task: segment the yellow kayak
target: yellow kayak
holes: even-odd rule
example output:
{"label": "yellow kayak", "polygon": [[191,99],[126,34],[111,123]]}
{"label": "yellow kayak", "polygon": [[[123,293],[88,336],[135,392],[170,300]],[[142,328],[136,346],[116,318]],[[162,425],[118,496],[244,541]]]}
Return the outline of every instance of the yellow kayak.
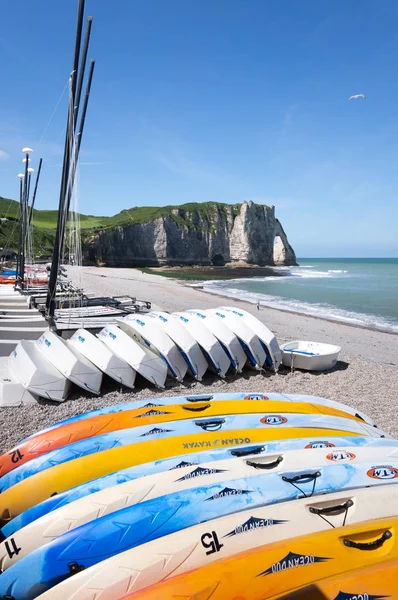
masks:
{"label": "yellow kayak", "polygon": [[149,408],[148,407],[102,415],[78,421],[71,422],[54,429],[44,432],[22,442],[9,451],[0,456],[0,477],[39,456],[78,441],[106,433],[141,426],[167,422],[192,419],[196,416],[210,417],[223,415],[285,413],[308,414],[319,414],[349,419],[363,423],[363,420],[347,412],[334,408],[315,404],[297,402],[264,400],[255,402],[239,401],[226,401],[206,402]]}
{"label": "yellow kayak", "polygon": [[0,522],[10,520],[25,510],[54,495],[86,482],[119,470],[144,463],[206,450],[211,450],[255,443],[265,443],[277,440],[291,440],[304,437],[302,448],[311,447],[311,440],[323,440],[335,437],[345,438],[360,437],[361,434],[338,429],[297,427],[285,428],[272,427],[265,429],[251,429],[211,432],[178,436],[142,442],[114,448],[75,459],[44,470],[27,478],[0,493]]}
{"label": "yellow kayak", "polygon": [[334,577],[325,579],[315,584],[302,588],[291,594],[274,596],[271,600],[368,600],[385,599],[389,598],[394,599],[398,598],[398,559],[393,559],[378,564],[372,567],[367,567],[360,569],[356,569],[345,574],[340,574]]}
{"label": "yellow kayak", "polygon": [[[296,596],[292,592],[304,586],[319,582],[326,578],[338,575],[341,582],[341,574],[376,564],[386,560],[398,558],[398,517],[365,522],[355,525],[338,528],[315,534],[288,539],[278,543],[265,545],[257,549],[215,562],[206,567],[170,579],[125,597],[125,600],[177,600],[183,599],[210,600],[263,600],[282,596],[293,600]],[[218,543],[208,547],[215,552],[222,541],[217,539]],[[209,528],[209,539],[214,541],[216,533]],[[351,596],[336,596],[343,599]],[[297,596],[306,600],[308,596]]]}

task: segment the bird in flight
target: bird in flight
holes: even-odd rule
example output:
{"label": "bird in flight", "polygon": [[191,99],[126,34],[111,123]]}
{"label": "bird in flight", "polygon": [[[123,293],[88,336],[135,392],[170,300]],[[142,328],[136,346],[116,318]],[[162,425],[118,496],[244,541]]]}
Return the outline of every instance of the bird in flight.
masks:
{"label": "bird in flight", "polygon": [[349,100],[363,98],[361,99],[366,99],[366,96],[363,94],[358,94],[350,96]]}

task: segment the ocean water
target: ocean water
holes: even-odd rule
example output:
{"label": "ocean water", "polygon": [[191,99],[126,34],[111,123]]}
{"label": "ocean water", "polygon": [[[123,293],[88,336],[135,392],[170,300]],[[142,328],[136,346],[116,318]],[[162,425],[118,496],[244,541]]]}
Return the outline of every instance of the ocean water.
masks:
{"label": "ocean water", "polygon": [[276,269],[285,276],[279,277],[264,277],[205,282],[204,287],[206,291],[241,299],[266,306],[287,310],[381,330],[398,332],[398,258],[369,258],[365,259],[341,258],[316,259],[300,258],[298,267],[280,267]]}

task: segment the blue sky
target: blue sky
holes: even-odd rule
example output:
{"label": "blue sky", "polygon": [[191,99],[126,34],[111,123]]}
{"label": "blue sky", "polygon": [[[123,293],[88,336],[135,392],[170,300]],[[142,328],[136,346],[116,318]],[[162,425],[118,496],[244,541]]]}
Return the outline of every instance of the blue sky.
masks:
{"label": "blue sky", "polygon": [[[343,0],[146,0],[86,0],[86,14],[94,17],[90,55],[97,61],[81,155],[79,198],[81,212],[108,215],[136,205],[158,205],[208,201],[234,203],[249,200],[276,205],[276,211],[298,256],[398,256],[398,73],[397,0]],[[35,150],[33,168],[41,155],[44,161],[36,208],[57,208],[66,111],[66,93],[62,98],[49,126],[45,129],[67,82],[71,68],[77,1],[32,0],[0,1],[2,27],[0,33],[1,78],[0,145],[0,195],[17,198],[22,146],[29,145]],[[350,94],[366,93],[367,101],[348,101]]]}

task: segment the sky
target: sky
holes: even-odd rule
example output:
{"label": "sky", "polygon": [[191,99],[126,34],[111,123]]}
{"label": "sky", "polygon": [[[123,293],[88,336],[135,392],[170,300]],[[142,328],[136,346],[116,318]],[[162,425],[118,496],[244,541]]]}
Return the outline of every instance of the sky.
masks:
{"label": "sky", "polygon": [[[89,56],[96,64],[81,153],[78,187],[79,210],[84,214],[111,215],[132,206],[180,204],[187,202],[217,201],[231,204],[248,200],[273,205],[297,255],[311,257],[338,256],[398,256],[398,74],[398,3],[394,0],[326,0],[86,0],[86,15],[94,16]],[[22,169],[22,146],[33,147],[32,168],[44,157],[36,208],[57,209],[67,107],[67,82],[71,70],[78,0],[0,0],[1,27],[0,34],[1,90],[0,97],[0,196],[18,198],[18,174]],[[352,94],[366,93],[367,100],[347,100]]]}

